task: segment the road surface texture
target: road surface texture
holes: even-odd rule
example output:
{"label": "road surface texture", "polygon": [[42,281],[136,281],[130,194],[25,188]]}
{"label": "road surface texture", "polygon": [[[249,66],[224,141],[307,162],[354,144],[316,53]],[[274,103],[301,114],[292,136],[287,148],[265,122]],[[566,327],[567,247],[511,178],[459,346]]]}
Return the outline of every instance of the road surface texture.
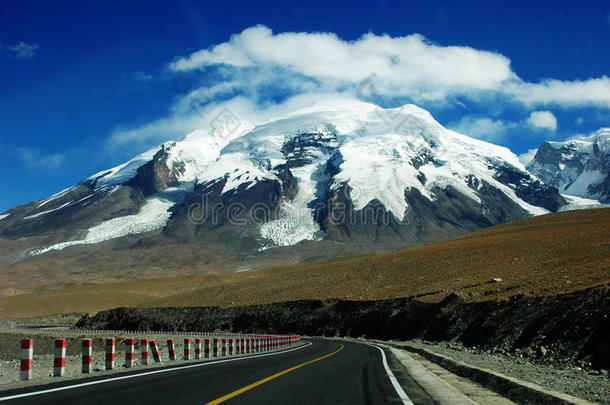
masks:
{"label": "road surface texture", "polygon": [[[10,404],[173,404],[249,404],[411,404],[433,404],[432,399],[400,367],[399,363],[386,352],[385,357],[379,348],[365,344],[336,340],[308,339],[306,346],[277,353],[255,354],[250,357],[195,363],[185,366],[136,372],[73,382],[64,382],[1,393],[0,402]],[[398,371],[394,375],[388,375],[383,361],[386,356],[391,368]]]}

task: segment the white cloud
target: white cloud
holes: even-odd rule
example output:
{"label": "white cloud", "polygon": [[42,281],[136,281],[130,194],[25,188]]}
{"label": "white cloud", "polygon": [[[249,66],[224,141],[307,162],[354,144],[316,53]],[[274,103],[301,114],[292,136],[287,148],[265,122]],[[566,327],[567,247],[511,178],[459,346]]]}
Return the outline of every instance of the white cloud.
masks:
{"label": "white cloud", "polygon": [[547,129],[553,131],[557,130],[557,120],[553,113],[549,111],[533,111],[528,119],[529,124],[536,128]]}
{"label": "white cloud", "polygon": [[24,42],[20,42],[12,47],[7,48],[13,55],[18,58],[33,58],[38,50],[40,45],[36,44],[28,44]]}
{"label": "white cloud", "polygon": [[533,148],[535,149],[531,149],[524,153],[519,155],[519,160],[525,165],[529,164],[533,159],[538,150],[538,148]]}
{"label": "white cloud", "polygon": [[508,83],[504,91],[516,100],[529,104],[538,105],[542,105],[555,104],[568,107],[584,105],[595,105],[603,107],[610,108],[610,78],[606,76],[598,78],[592,78],[585,80],[565,81],[550,79],[546,79],[539,83],[516,82]]}
{"label": "white cloud", "polygon": [[56,153],[45,155],[37,149],[32,148],[22,147],[17,150],[17,153],[20,159],[29,166],[33,168],[54,169],[59,169],[66,161],[66,155],[62,153]]}
{"label": "white cloud", "polygon": [[444,47],[434,44],[418,34],[401,37],[380,36],[369,33],[354,41],[344,41],[332,33],[290,33],[274,34],[268,27],[256,26],[232,36],[229,41],[205,50],[196,51],[188,57],[178,59],[170,64],[170,69],[176,71],[187,71],[213,65],[224,64],[239,68],[265,67],[276,66],[297,74],[314,78],[324,83],[339,86],[347,84],[356,84],[375,73],[379,81],[380,91],[387,93],[392,89],[403,94],[411,93],[418,98],[441,97],[458,89],[471,89],[486,90],[497,89],[504,81],[516,78],[510,67],[509,59],[499,54],[461,46]]}
{"label": "white cloud", "polygon": [[580,117],[575,120],[576,125],[579,126],[583,124],[584,122],[584,118],[582,117]]}
{"label": "white cloud", "polygon": [[497,142],[505,137],[510,129],[518,126],[515,123],[502,120],[494,120],[490,118],[481,116],[473,116],[469,115],[461,118],[459,121],[448,124],[448,128],[472,137],[492,142]]}
{"label": "white cloud", "polygon": [[267,27],[258,25],[231,36],[229,41],[193,53],[187,57],[178,58],[169,65],[170,71],[183,72],[204,69],[210,66],[227,66],[242,72],[263,69],[265,74],[274,73],[279,69],[296,77],[304,76],[315,80],[318,90],[336,91],[355,86],[374,72],[377,91],[383,95],[409,97],[415,101],[428,100],[444,100],[451,96],[463,96],[475,99],[491,94],[507,97],[518,102],[534,105],[558,104],[564,106],[593,105],[610,108],[610,78],[605,76],[585,80],[563,81],[550,78],[534,83],[523,81],[512,71],[509,58],[498,53],[461,46],[444,46],[436,44],[418,34],[396,37],[385,35],[366,34],[354,41],[346,41],[331,33],[292,32],[275,34]]}
{"label": "white cloud", "polygon": [[143,83],[152,81],[153,80],[153,76],[144,72],[140,71],[136,71],[127,76],[132,80],[139,82],[143,82]]}
{"label": "white cloud", "polygon": [[[530,106],[558,104],[565,107],[590,105],[610,108],[610,79],[606,77],[577,81],[544,80],[537,83],[524,82],[511,68],[511,60],[502,54],[460,46],[443,46],[432,42],[418,34],[396,37],[369,33],[353,41],[346,41],[331,33],[292,32],[275,34],[266,26],[254,26],[232,36],[228,41],[174,60],[168,67],[176,99],[169,116],[137,127],[121,127],[113,131],[106,145],[109,151],[142,150],[167,140],[179,139],[196,129],[204,133],[212,127],[211,122],[220,110],[227,108],[241,120],[255,125],[269,118],[306,105],[325,97],[356,97],[385,105],[384,100],[399,104],[410,102],[439,105],[464,105],[462,101],[488,107],[491,115],[496,116],[512,101]],[[467,116],[447,126],[467,135],[497,143],[504,142],[509,135],[532,134],[532,128],[556,129],[558,122],[549,111],[537,111],[531,116],[515,122],[483,116]],[[359,90],[368,78],[375,97],[365,98]],[[136,76],[148,81],[147,73],[135,72]],[[549,133],[536,130],[536,136]]]}
{"label": "white cloud", "polygon": [[185,134],[189,133],[200,126],[196,116],[188,118],[177,116],[173,116],[159,119],[143,125],[129,128],[121,127],[116,128],[111,134],[107,142],[107,146],[111,149],[118,149],[127,146],[136,147],[140,149],[145,148],[170,140],[175,140],[183,138]]}

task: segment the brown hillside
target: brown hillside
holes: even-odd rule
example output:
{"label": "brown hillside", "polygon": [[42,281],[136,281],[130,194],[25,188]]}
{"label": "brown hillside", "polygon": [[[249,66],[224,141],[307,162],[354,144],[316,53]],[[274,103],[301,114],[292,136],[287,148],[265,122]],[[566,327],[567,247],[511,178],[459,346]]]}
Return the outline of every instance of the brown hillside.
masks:
{"label": "brown hillside", "polygon": [[0,313],[3,318],[26,317],[65,312],[92,312],[120,306],[171,306],[244,305],[292,300],[339,298],[362,300],[416,296],[425,301],[438,301],[450,293],[458,293],[471,302],[502,298],[517,294],[548,295],[577,290],[610,282],[610,208],[570,211],[529,218],[475,232],[452,241],[390,253],[330,259],[292,266],[229,274],[208,274],[139,280],[106,284],[77,285],[50,291],[0,298]]}

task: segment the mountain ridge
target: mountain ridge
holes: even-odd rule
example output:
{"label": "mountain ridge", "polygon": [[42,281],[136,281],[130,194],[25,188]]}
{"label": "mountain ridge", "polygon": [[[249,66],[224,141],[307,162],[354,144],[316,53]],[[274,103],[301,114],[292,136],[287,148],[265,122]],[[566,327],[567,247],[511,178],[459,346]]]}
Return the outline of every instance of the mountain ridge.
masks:
{"label": "mountain ridge", "polygon": [[188,135],[181,141],[167,142],[116,167],[94,174],[77,185],[47,198],[8,210],[0,220],[0,234],[5,246],[0,256],[6,264],[45,254],[58,255],[65,249],[90,249],[99,246],[132,246],[168,241],[201,244],[221,242],[225,254],[256,254],[268,249],[318,241],[338,241],[344,243],[359,243],[371,251],[413,246],[444,240],[478,229],[520,218],[559,210],[567,203],[554,187],[545,184],[527,170],[510,150],[448,130],[436,121],[429,112],[410,104],[390,109],[354,100],[327,100],[254,126],[242,136],[199,130]]}

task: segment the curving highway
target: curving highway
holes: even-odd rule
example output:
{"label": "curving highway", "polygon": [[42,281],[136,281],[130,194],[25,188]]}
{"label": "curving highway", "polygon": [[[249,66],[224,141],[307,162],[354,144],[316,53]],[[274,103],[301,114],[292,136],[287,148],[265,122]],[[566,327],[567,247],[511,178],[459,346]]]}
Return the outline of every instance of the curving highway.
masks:
{"label": "curving highway", "polygon": [[361,343],[335,340],[307,339],[306,346],[274,353],[258,354],[247,357],[209,361],[159,369],[121,374],[31,388],[0,393],[0,402],[14,404],[159,404],[257,404],[428,404],[435,403],[410,377],[397,361],[377,347]]}

